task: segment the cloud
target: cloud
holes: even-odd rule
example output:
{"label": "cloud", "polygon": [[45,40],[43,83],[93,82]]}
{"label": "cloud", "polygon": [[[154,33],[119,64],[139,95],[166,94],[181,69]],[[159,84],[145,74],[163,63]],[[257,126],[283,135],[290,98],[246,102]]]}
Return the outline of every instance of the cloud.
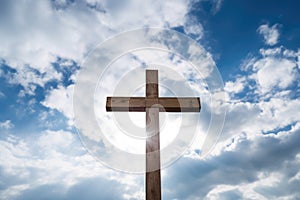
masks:
{"label": "cloud", "polygon": [[235,134],[244,133],[258,135],[262,133],[276,133],[279,129],[284,129],[299,121],[294,115],[300,108],[297,94],[293,92],[293,88],[298,86],[296,79],[299,75],[297,68],[297,52],[280,47],[276,48],[260,49],[261,55],[247,60],[241,67],[243,74],[237,74],[234,80],[231,80],[225,83],[225,91],[229,93],[230,97],[230,101],[226,102],[221,105],[227,110],[227,114],[222,136],[221,140],[229,138]]}
{"label": "cloud", "polygon": [[[286,49],[283,46],[278,48],[269,48],[265,49],[263,48],[259,50],[261,56],[254,57],[245,61],[242,65],[242,70],[248,73],[245,77],[248,83],[247,87],[255,93],[265,97],[269,98],[271,94],[278,95],[278,91],[286,91],[294,87],[297,83],[296,79],[299,74],[297,69],[298,63],[297,57],[298,53],[292,50]],[[253,84],[253,79],[256,84]]]}
{"label": "cloud", "polygon": [[18,84],[22,85],[24,89],[23,92],[24,93],[20,92],[21,97],[25,94],[34,95],[36,90],[37,86],[44,87],[47,82],[54,81],[60,81],[62,77],[62,74],[58,73],[52,66],[47,67],[47,72],[41,73],[38,71],[32,68],[27,66],[23,66],[18,69],[15,73],[7,73],[6,76],[7,82],[10,84]]}
{"label": "cloud", "polygon": [[[299,122],[289,131],[285,131],[281,132],[277,135],[269,135],[265,136],[261,135],[254,137],[242,134],[234,138],[221,153],[216,156],[210,156],[204,159],[194,159],[186,157],[178,161],[166,171],[164,183],[165,185],[165,199],[214,199],[217,197],[221,199],[231,196],[239,196],[243,199],[265,199],[290,197],[287,199],[293,199],[298,198],[300,194],[297,189],[300,183],[299,181],[289,181],[298,174],[299,156],[299,147],[296,143],[300,136]],[[230,145],[234,145],[233,149]]]}
{"label": "cloud", "polygon": [[[41,199],[50,200],[54,199],[61,200],[73,199],[75,200],[88,199],[92,200],[101,199],[123,199],[123,192],[124,186],[116,181],[110,180],[103,178],[88,178],[82,180],[78,183],[68,188],[63,184],[58,183],[54,184],[47,184],[32,188],[29,188],[21,193],[23,194],[13,199],[18,200],[37,200]],[[105,184],[105,190],[104,186]]]}
{"label": "cloud", "polygon": [[0,161],[0,199],[38,199],[42,198],[47,199],[82,199],[88,197],[91,199],[107,199],[109,194],[118,199],[137,199],[143,191],[143,181],[142,176],[119,173],[102,166],[82,148],[81,143],[78,141],[77,136],[70,132],[61,130],[57,131],[52,131],[48,130],[38,134],[32,134],[25,139],[9,134],[5,137],[1,137],[0,142],[0,150],[1,154]]}
{"label": "cloud", "polygon": [[246,84],[245,80],[246,81],[245,77],[240,77],[238,78],[234,81],[228,81],[225,83],[225,87],[224,90],[230,93],[234,93],[235,94],[239,93],[244,90],[245,84]]}
{"label": "cloud", "polygon": [[[1,57],[6,61],[8,65],[15,68],[19,68],[26,64],[42,72],[46,72],[48,67],[51,62],[55,61],[57,56],[75,60],[76,62],[80,63],[86,53],[98,43],[111,36],[119,32],[145,26],[168,27],[182,26],[188,19],[187,15],[189,7],[187,1],[181,0],[176,2],[166,1],[148,1],[140,2],[132,1],[125,3],[121,1],[78,1],[74,2],[68,1],[45,1],[37,3],[33,1],[20,2],[16,5],[10,1],[2,2],[3,10],[1,14],[0,26],[2,30],[0,36],[1,45],[0,50]],[[102,7],[103,13],[96,9],[98,7]]]}
{"label": "cloud", "polygon": [[8,76],[10,84],[21,84],[24,88],[22,95],[29,94],[34,96],[37,86],[44,87],[47,82],[52,81],[61,81],[64,77],[53,68],[53,63],[57,63],[58,57],[81,63],[88,52],[105,39],[111,37],[120,32],[138,28],[151,26],[169,28],[183,26],[187,32],[201,37],[203,31],[200,23],[195,24],[190,22],[188,13],[189,11],[189,1],[181,0],[175,2],[169,1],[132,1],[124,3],[123,1],[103,1],[91,0],[69,1],[45,1],[37,3],[33,1],[21,1],[17,5],[10,1],[5,1],[1,3],[1,10],[0,25],[1,29],[0,38],[1,45],[0,50],[1,59],[8,66],[16,70],[16,72]]}
{"label": "cloud", "polygon": [[12,120],[5,120],[7,121],[0,122],[0,129],[10,129],[14,127],[14,124],[10,121]]}
{"label": "cloud", "polygon": [[201,39],[203,36],[204,32],[202,24],[196,21],[198,20],[191,18],[188,20],[186,20],[186,22],[184,26],[184,32],[188,35],[195,38],[197,40]]}
{"label": "cloud", "polygon": [[73,116],[73,95],[74,85],[70,85],[66,87],[60,86],[57,88],[50,91],[49,92],[46,96],[45,99],[41,104],[52,109],[55,109],[64,114],[69,120],[69,125],[71,125],[74,123],[72,122]]}
{"label": "cloud", "polygon": [[221,8],[223,3],[223,0],[213,0],[212,2],[213,6],[212,9],[212,13],[215,14],[219,11],[220,11]]}
{"label": "cloud", "polygon": [[264,38],[265,44],[272,46],[278,43],[279,36],[280,36],[278,28],[278,26],[280,25],[276,24],[270,27],[269,24],[263,24],[257,29],[258,33],[262,35]]}
{"label": "cloud", "polygon": [[282,89],[286,88],[292,84],[296,77],[295,74],[296,74],[295,70],[296,64],[294,61],[284,58],[279,59],[270,57],[267,57],[262,59],[258,61],[253,65],[253,69],[258,72],[257,73],[256,80],[261,88],[262,92],[267,92],[271,90],[275,87],[280,87],[278,88]]}
{"label": "cloud", "polygon": [[231,199],[242,199],[243,197],[243,196],[242,192],[241,192],[233,186],[227,185],[219,185],[216,187],[208,193],[205,199],[213,200],[222,199],[226,200],[226,199],[230,200]]}

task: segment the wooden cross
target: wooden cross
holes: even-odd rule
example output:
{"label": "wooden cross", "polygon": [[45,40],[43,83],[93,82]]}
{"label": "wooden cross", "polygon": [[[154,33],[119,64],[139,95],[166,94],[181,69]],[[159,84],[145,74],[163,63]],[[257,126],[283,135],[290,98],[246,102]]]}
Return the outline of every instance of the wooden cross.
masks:
{"label": "wooden cross", "polygon": [[[146,130],[147,134],[146,145],[146,200],[161,200],[161,186],[160,163],[160,149],[159,126],[159,112],[200,112],[201,105],[200,104],[200,98],[189,97],[179,98],[159,97],[158,72],[157,70],[146,70],[146,97],[107,97],[106,108],[107,111],[125,112],[125,111],[134,112],[146,112]],[[154,171],[151,169],[155,169]]]}

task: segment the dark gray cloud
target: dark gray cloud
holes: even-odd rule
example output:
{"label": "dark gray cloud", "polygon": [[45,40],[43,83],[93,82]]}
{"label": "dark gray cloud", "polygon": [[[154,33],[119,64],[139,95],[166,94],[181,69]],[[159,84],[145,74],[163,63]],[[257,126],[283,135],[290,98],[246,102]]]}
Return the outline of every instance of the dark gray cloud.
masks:
{"label": "dark gray cloud", "polygon": [[93,178],[83,179],[76,184],[68,188],[63,184],[51,184],[41,185],[37,187],[30,188],[22,192],[20,196],[16,197],[15,200],[54,200],[52,199],[59,200],[65,200],[70,199],[75,200],[90,199],[88,200],[109,199],[123,199],[124,186],[117,182],[118,181],[109,180],[102,178],[97,177]]}
{"label": "dark gray cloud", "polygon": [[225,191],[227,192],[223,192],[219,195],[222,197],[222,200],[231,200],[235,199],[233,200],[243,199],[242,193],[239,191],[235,189],[236,190]]}
{"label": "dark gray cloud", "polygon": [[[214,156],[201,160],[187,158],[183,158],[174,164],[171,168],[166,170],[166,174],[164,182],[164,194],[166,199],[203,199],[208,193],[219,185],[227,185],[237,187],[242,184],[253,184],[261,179],[260,175],[263,174],[267,177],[277,172],[279,183],[265,184],[261,184],[254,187],[254,191],[264,196],[268,199],[273,199],[276,197],[282,197],[292,195],[294,199],[300,198],[300,191],[296,188],[300,188],[300,183],[299,179],[291,181],[299,171],[299,157],[296,156],[300,151],[299,140],[300,142],[300,129],[294,131],[283,133],[279,136],[265,136],[256,137],[254,140],[245,138],[238,142],[234,151],[223,151],[218,156]],[[229,196],[233,195],[239,196],[239,193],[243,194],[243,191],[235,192],[221,192],[222,199],[228,199]]]}

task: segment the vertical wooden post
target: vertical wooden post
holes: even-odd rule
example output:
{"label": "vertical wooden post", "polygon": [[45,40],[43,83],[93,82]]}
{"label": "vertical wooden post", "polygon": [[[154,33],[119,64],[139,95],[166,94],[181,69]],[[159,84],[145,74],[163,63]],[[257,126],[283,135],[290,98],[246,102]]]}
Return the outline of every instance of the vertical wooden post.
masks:
{"label": "vertical wooden post", "polygon": [[[161,200],[161,186],[160,163],[160,146],[159,123],[159,108],[155,108],[148,107],[146,110],[146,129],[147,133],[146,148],[146,200]],[[153,99],[153,100],[158,99],[158,70],[146,70],[146,98]]]}

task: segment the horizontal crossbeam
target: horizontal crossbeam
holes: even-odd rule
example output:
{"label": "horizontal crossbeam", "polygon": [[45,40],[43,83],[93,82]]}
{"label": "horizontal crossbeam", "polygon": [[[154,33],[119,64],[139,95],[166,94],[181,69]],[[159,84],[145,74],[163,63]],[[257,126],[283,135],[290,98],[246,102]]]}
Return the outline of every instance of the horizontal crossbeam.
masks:
{"label": "horizontal crossbeam", "polygon": [[152,98],[142,97],[107,97],[106,108],[107,111],[128,112],[128,111],[135,112],[145,112],[147,107],[148,108],[159,108],[160,113],[161,112],[199,112],[201,108],[200,103],[200,98],[194,97],[185,97],[181,98],[167,97]]}

